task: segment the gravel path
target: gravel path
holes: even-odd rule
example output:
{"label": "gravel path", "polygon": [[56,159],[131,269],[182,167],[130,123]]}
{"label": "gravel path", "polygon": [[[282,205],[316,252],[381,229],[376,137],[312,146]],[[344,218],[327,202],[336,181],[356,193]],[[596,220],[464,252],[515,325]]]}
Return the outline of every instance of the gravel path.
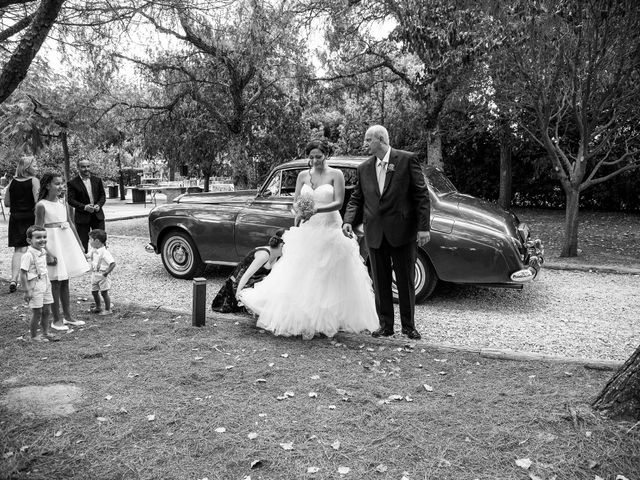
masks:
{"label": "gravel path", "polygon": [[[453,285],[441,285],[432,299],[416,307],[416,324],[426,341],[468,346],[478,348],[496,348],[535,352],[559,356],[626,360],[640,343],[640,275],[620,275],[543,269],[540,279],[521,290],[491,289]],[[192,282],[174,279],[166,272],[158,255],[148,253],[143,249],[148,240],[140,237],[121,237],[112,236],[108,243],[117,263],[113,276],[112,298],[117,311],[118,304],[132,302],[151,308],[159,306],[191,311]],[[206,274],[208,304],[213,299],[229,269],[209,268]],[[0,270],[4,279],[9,276],[11,250],[6,247],[6,241],[0,240]],[[90,299],[88,277],[71,280],[71,294]],[[210,322],[214,315],[209,311]]]}

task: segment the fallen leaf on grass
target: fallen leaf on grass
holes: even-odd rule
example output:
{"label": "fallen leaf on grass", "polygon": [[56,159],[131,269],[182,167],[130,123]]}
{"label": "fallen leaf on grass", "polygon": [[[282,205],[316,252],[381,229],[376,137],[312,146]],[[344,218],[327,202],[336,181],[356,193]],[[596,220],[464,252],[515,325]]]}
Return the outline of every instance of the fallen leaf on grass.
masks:
{"label": "fallen leaf on grass", "polygon": [[432,392],[434,391],[433,387],[427,384],[423,384],[424,389],[428,392]]}
{"label": "fallen leaf on grass", "polygon": [[332,449],[339,450],[341,445],[341,443],[338,439],[331,444]]}
{"label": "fallen leaf on grass", "polygon": [[456,395],[455,392],[450,392],[446,394],[446,395],[450,397],[454,397]]}
{"label": "fallen leaf on grass", "polygon": [[307,469],[307,473],[314,474],[318,472],[319,472],[320,469],[317,467],[308,467]]}
{"label": "fallen leaf on grass", "polygon": [[259,468],[262,466],[263,466],[262,461],[263,460],[255,460],[251,462],[250,469],[254,469]]}
{"label": "fallen leaf on grass", "polygon": [[617,475],[615,480],[629,480],[628,478],[622,475]]}
{"label": "fallen leaf on grass", "polygon": [[518,459],[515,461],[516,465],[526,470],[530,468],[532,464],[531,460],[527,458],[521,458],[523,459]]}
{"label": "fallen leaf on grass", "polygon": [[247,435],[248,439],[252,440],[258,437],[258,434],[255,432],[251,432]]}
{"label": "fallen leaf on grass", "polygon": [[336,389],[336,393],[339,395],[347,395],[347,391],[343,389]]}
{"label": "fallen leaf on grass", "polygon": [[215,429],[215,432],[220,433],[224,433],[226,432],[226,428],[224,427],[219,427]]}
{"label": "fallen leaf on grass", "polygon": [[277,396],[276,399],[280,401],[287,399],[288,397],[284,395],[280,395],[282,396]]}
{"label": "fallen leaf on grass", "polygon": [[198,357],[194,357],[195,362],[196,361],[200,361],[204,359],[204,357],[200,356],[196,356]]}
{"label": "fallen leaf on grass", "polygon": [[234,367],[233,365],[229,365],[224,368],[228,370],[235,368]]}
{"label": "fallen leaf on grass", "polygon": [[13,456],[15,454],[11,451],[4,453],[3,456],[4,459],[7,459]]}
{"label": "fallen leaf on grass", "polygon": [[[320,379],[320,376],[318,375],[314,375],[310,377],[312,380],[316,380]],[[312,467],[310,468],[314,468],[316,467]]]}
{"label": "fallen leaf on grass", "polygon": [[379,464],[375,469],[377,472],[381,473],[385,473],[388,469],[388,467],[387,466],[383,464]]}
{"label": "fallen leaf on grass", "polygon": [[59,431],[56,431],[54,435],[55,437],[59,437],[61,436],[63,432],[61,430],[57,430]]}
{"label": "fallen leaf on grass", "polygon": [[105,396],[106,401],[107,400],[111,400],[113,397],[110,395],[106,395],[108,396]]}
{"label": "fallen leaf on grass", "polygon": [[272,363],[269,363],[268,366],[270,367],[272,367],[276,364]]}
{"label": "fallen leaf on grass", "polygon": [[281,448],[285,450],[293,450],[293,442],[290,442],[286,443],[280,443]]}
{"label": "fallen leaf on grass", "polygon": [[279,355],[284,358],[288,358],[289,356],[289,354],[288,353],[284,353],[284,354]]}
{"label": "fallen leaf on grass", "polygon": [[155,414],[149,414],[151,415],[147,415],[147,420],[150,421],[150,422],[155,420]]}
{"label": "fallen leaf on grass", "polygon": [[259,378],[254,381],[257,383],[266,383],[266,379],[262,378]]}
{"label": "fallen leaf on grass", "polygon": [[103,417],[98,417],[95,419],[99,422],[107,422],[107,418]]}
{"label": "fallen leaf on grass", "polygon": [[413,399],[409,396],[405,396],[405,400],[408,402],[413,402]]}
{"label": "fallen leaf on grass", "polygon": [[132,378],[137,377],[140,375],[137,373],[129,372],[127,376],[128,378]]}
{"label": "fallen leaf on grass", "polygon": [[327,407],[331,410],[335,410],[336,408],[336,406],[334,405],[330,405]]}
{"label": "fallen leaf on grass", "polygon": [[338,473],[341,475],[346,475],[350,472],[350,468],[348,467],[342,467],[342,466],[338,468]]}
{"label": "fallen leaf on grass", "polygon": [[294,397],[295,395],[295,393],[291,391],[286,391],[285,393],[284,391],[284,396],[289,397]]}
{"label": "fallen leaf on grass", "polygon": [[317,393],[315,392],[309,392],[308,396],[311,398],[317,398]]}

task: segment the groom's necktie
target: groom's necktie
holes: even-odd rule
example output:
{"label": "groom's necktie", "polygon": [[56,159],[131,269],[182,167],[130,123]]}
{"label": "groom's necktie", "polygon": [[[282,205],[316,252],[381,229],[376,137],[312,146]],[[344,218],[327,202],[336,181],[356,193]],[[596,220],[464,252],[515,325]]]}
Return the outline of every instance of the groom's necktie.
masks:
{"label": "groom's necktie", "polygon": [[382,160],[378,160],[377,165],[378,175],[378,179],[379,191],[381,195],[383,191],[386,175],[387,162],[383,162]]}

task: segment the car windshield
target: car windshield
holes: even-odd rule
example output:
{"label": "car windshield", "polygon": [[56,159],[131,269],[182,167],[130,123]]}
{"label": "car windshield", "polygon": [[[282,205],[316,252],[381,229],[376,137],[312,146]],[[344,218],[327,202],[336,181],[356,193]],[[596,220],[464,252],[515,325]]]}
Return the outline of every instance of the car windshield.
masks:
{"label": "car windshield", "polygon": [[456,188],[446,176],[440,171],[434,168],[427,168],[425,172],[428,182],[432,189],[438,196],[442,196],[448,194],[457,192]]}

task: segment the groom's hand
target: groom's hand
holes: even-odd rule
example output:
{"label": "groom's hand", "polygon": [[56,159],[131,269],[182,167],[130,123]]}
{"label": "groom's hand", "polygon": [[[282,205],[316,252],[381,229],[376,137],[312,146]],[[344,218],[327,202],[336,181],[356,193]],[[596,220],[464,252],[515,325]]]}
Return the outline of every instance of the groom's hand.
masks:
{"label": "groom's hand", "polygon": [[417,234],[417,242],[418,246],[422,247],[423,246],[430,241],[430,232],[428,231],[418,231]]}
{"label": "groom's hand", "polygon": [[342,230],[345,236],[349,238],[352,238],[353,236],[353,232],[352,225],[349,223],[344,223],[342,227]]}

